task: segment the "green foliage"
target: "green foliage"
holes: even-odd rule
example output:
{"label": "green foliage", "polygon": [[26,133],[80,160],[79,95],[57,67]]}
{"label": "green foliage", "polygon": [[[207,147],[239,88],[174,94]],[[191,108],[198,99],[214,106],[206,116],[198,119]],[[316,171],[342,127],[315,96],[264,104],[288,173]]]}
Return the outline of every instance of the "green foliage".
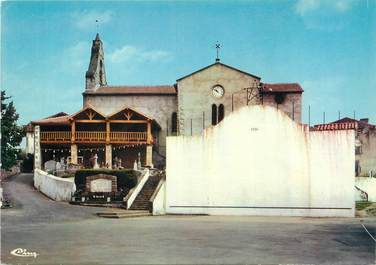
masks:
{"label": "green foliage", "polygon": [[32,154],[27,154],[23,159],[21,165],[21,171],[27,173],[32,171],[34,167],[34,155]]}
{"label": "green foliage", "polygon": [[72,178],[76,176],[73,174],[68,174],[60,176],[62,178]]}
{"label": "green foliage", "polygon": [[11,97],[7,97],[5,91],[1,91],[1,156],[2,168],[9,169],[16,164],[16,159],[20,152],[19,146],[22,140],[23,136],[23,132],[22,127],[17,125],[17,121],[19,117],[14,106],[13,101],[8,102],[10,103],[5,102]]}
{"label": "green foliage", "polygon": [[372,204],[372,202],[361,201],[357,201],[356,204],[356,210],[360,211],[361,210],[365,209],[366,208]]}
{"label": "green foliage", "polygon": [[85,189],[86,179],[87,176],[91,176],[95,175],[100,174],[112,175],[117,177],[117,184],[118,188],[122,188],[123,189],[125,188],[130,189],[134,187],[137,183],[137,177],[141,174],[138,172],[133,170],[127,169],[123,170],[101,169],[85,169],[81,170],[77,170],[75,174],[75,183],[78,190],[83,189],[81,190]]}

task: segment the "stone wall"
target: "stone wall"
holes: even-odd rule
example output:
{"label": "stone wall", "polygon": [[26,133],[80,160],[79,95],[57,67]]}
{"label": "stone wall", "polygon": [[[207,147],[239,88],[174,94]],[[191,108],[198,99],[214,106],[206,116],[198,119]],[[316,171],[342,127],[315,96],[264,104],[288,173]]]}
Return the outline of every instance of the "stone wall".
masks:
{"label": "stone wall", "polygon": [[[271,93],[267,93],[263,95],[263,104],[269,106],[271,106],[279,109],[286,113],[290,118],[299,123],[301,123],[302,101],[302,94],[300,93],[289,93],[285,94],[285,98],[282,104],[277,104],[275,100],[275,96],[276,94]],[[294,116],[293,114],[294,111]]]}
{"label": "stone wall", "polygon": [[364,176],[366,175],[368,176],[370,171],[372,170],[374,175],[376,176],[376,130],[370,130],[365,132],[359,133],[359,134],[358,138],[361,143],[361,151],[359,155],[356,155],[356,159],[359,161],[360,169],[360,176]]}
{"label": "stone wall", "polygon": [[70,201],[73,194],[76,190],[74,179],[60,178],[49,174],[39,169],[34,169],[34,187],[44,194],[48,197],[56,201]]}
{"label": "stone wall", "polygon": [[[191,135],[191,118],[192,120],[192,134],[195,135],[199,134],[203,131],[203,127],[207,128],[212,125],[212,104],[218,105],[223,104],[225,111],[225,116],[232,112],[232,97],[234,102],[234,110],[247,105],[247,96],[245,88],[259,82],[259,80],[251,76],[229,68],[220,64],[216,64],[208,68],[192,75],[177,82],[178,88],[178,99],[179,109],[178,113],[179,127],[179,133],[182,135]],[[221,85],[224,89],[224,96],[220,98],[215,98],[212,93],[212,88],[216,85]],[[258,104],[258,100],[254,100],[249,104]],[[203,114],[205,112],[205,118]]]}
{"label": "stone wall", "polygon": [[207,129],[203,135],[189,137],[185,136],[167,137],[167,164],[166,189],[167,213],[197,214],[268,215],[304,216],[354,216],[354,131],[338,131],[310,132],[306,127],[294,122],[280,110],[266,106],[254,106],[243,108],[226,117],[218,126]]}

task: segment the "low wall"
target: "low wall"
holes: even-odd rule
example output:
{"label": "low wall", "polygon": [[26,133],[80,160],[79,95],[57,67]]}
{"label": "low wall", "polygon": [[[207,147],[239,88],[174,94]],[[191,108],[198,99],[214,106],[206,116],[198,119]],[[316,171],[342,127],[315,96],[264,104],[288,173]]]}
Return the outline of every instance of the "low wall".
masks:
{"label": "low wall", "polygon": [[376,178],[362,177],[356,177],[355,180],[355,186],[362,190],[368,194],[368,201],[375,202],[376,202]]}
{"label": "low wall", "polygon": [[307,216],[355,216],[354,178],[354,130],[337,131],[311,132],[305,127],[294,122],[282,112],[268,106],[248,106],[228,115],[219,125],[205,130],[202,136],[190,136],[167,137],[166,190],[166,212],[180,214],[264,215]]}
{"label": "low wall", "polygon": [[163,180],[162,179],[160,186],[158,185],[155,196],[153,196],[151,200],[152,206],[152,214],[155,215],[162,215],[166,213],[166,182]]}
{"label": "low wall", "polygon": [[75,192],[76,188],[75,184],[73,179],[65,179],[54,176],[43,171],[39,169],[34,169],[34,187],[47,196],[52,199],[56,201],[70,201],[73,193]]}

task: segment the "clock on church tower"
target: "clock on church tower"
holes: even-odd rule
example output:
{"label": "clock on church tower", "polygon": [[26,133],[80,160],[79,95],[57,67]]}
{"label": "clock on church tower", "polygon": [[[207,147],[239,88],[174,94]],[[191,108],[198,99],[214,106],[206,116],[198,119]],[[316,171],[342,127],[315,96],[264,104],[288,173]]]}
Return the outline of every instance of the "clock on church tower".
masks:
{"label": "clock on church tower", "polygon": [[215,98],[219,98],[223,97],[224,93],[224,89],[223,87],[219,85],[215,85],[212,89],[212,93]]}

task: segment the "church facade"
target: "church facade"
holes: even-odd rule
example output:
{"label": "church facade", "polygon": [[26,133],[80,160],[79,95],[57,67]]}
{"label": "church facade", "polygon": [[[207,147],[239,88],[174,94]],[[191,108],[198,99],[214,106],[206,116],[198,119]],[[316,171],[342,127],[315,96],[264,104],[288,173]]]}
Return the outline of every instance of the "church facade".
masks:
{"label": "church facade", "polygon": [[[80,164],[89,168],[87,161],[94,151],[98,153],[99,164],[105,167],[113,167],[115,157],[123,167],[130,167],[140,152],[144,165],[163,167],[166,153],[166,137],[173,135],[183,135],[188,136],[201,134],[205,128],[216,125],[229,114],[244,106],[262,104],[272,106],[285,112],[293,120],[301,124],[302,88],[298,83],[281,83],[273,84],[261,82],[261,78],[223,63],[217,58],[214,63],[176,80],[176,84],[143,86],[112,86],[107,84],[105,66],[105,56],[103,44],[98,33],[92,45],[89,67],[86,73],[86,86],[83,94],[83,108],[74,114],[61,113],[47,118],[32,122],[35,140],[34,147],[36,167],[42,167],[44,161],[52,159],[59,160],[58,153],[60,157],[68,157],[71,163]],[[54,150],[63,150],[55,153]]]}

